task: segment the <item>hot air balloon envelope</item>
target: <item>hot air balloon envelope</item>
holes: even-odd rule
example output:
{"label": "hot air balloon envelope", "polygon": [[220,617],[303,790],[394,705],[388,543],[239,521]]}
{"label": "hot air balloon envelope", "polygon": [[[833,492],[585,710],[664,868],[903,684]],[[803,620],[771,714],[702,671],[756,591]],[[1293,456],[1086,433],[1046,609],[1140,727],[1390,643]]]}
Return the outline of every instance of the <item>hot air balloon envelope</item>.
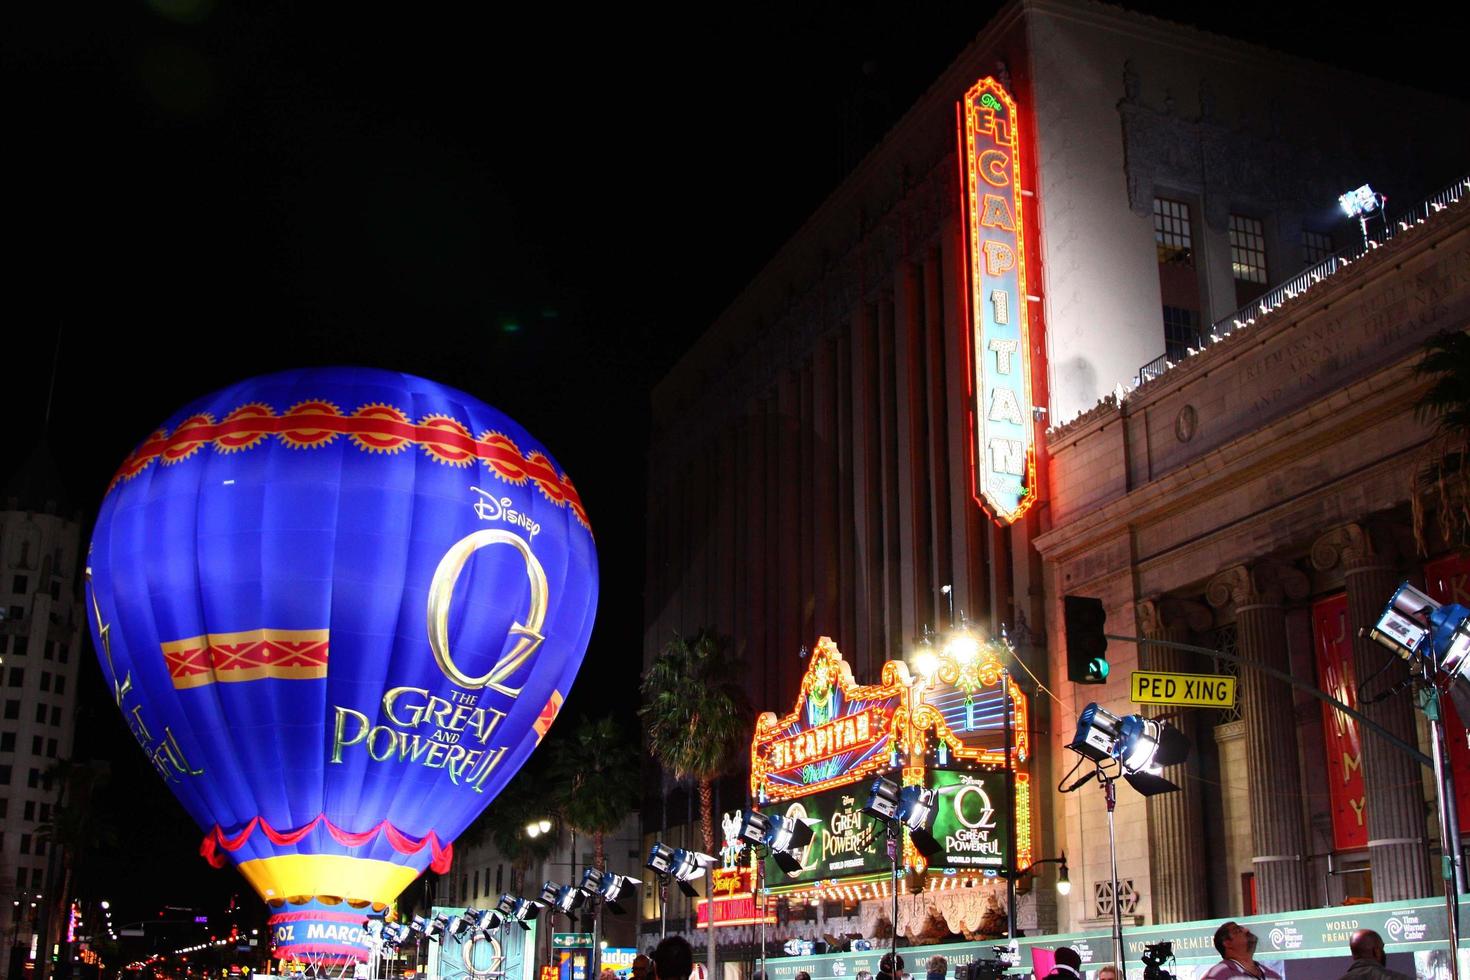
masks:
{"label": "hot air balloon envelope", "polygon": [[127,458],[105,495],[88,560],[90,617],[102,669],[130,728],[158,772],[206,833],[203,853],[219,865],[228,854],[262,896],[279,908],[271,926],[280,955],[319,954],[363,958],[360,908],[387,905],[428,865],[447,870],[451,843],[517,770],[554,719],[581,661],[593,622],[597,588],[595,548],[582,502],[568,477],[532,437],[503,414],[468,395],[412,376],[377,370],[336,368],[292,371],[242,382],[192,404],[165,423]]}

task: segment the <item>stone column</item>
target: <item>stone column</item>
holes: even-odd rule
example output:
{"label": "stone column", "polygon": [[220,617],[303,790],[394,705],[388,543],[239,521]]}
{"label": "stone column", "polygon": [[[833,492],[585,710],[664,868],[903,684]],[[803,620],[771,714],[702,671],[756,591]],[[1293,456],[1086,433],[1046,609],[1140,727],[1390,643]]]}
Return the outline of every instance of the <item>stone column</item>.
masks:
{"label": "stone column", "polygon": [[[1360,726],[1361,759],[1374,901],[1395,901],[1432,895],[1425,837],[1425,809],[1419,765],[1400,749]],[[1312,545],[1312,561],[1320,571],[1343,566],[1356,684],[1373,675],[1389,660],[1392,664],[1370,682],[1367,692],[1371,698],[1405,677],[1406,666],[1358,631],[1373,625],[1401,579],[1394,569],[1395,552],[1387,529],[1348,524],[1329,531]],[[1417,743],[1411,696],[1406,690],[1375,704],[1356,704],[1363,714],[1409,744]]]}
{"label": "stone column", "polygon": [[[1161,924],[1204,919],[1208,914],[1208,893],[1203,846],[1203,825],[1200,788],[1184,763],[1166,768],[1161,775],[1179,786],[1181,790],[1148,797],[1147,808],[1151,894],[1154,921]],[[1147,639],[1189,642],[1193,632],[1202,632],[1212,625],[1212,614],[1202,603],[1170,598],[1144,600],[1137,605],[1140,634]],[[1141,669],[1169,672],[1198,672],[1197,655],[1164,647],[1140,644],[1139,654]],[[1155,706],[1144,709],[1149,717],[1177,710],[1168,720],[1197,746],[1199,733],[1195,709],[1168,709]]]}
{"label": "stone column", "polygon": [[1267,914],[1306,908],[1309,900],[1305,863],[1305,839],[1294,705],[1290,685],[1251,668],[1252,660],[1285,672],[1290,669],[1285,630],[1284,599],[1302,599],[1309,589],[1305,574],[1288,566],[1265,562],[1248,567],[1236,566],[1218,574],[1207,586],[1207,600],[1217,608],[1232,604],[1236,614],[1242,720],[1246,729],[1247,779],[1252,826],[1253,861],[1259,913]]}

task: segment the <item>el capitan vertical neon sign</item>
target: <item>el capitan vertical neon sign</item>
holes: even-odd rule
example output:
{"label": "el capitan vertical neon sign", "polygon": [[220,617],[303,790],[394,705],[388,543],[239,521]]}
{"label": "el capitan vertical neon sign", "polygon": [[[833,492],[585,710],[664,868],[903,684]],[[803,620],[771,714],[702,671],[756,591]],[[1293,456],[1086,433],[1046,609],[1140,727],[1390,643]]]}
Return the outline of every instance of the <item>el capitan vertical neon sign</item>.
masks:
{"label": "el capitan vertical neon sign", "polygon": [[1032,415],[1030,338],[1026,275],[1025,229],[1021,188],[1016,104],[998,81],[987,76],[966,92],[961,108],[968,267],[969,353],[973,490],[978,500],[999,522],[1012,523],[1034,503],[1036,483],[1035,436]]}

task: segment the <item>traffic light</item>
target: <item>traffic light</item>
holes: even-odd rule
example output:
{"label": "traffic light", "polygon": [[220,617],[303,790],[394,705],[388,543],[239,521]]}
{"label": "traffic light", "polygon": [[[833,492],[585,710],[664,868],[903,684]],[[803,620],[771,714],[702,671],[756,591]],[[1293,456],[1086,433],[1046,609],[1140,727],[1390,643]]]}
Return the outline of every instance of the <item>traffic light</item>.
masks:
{"label": "traffic light", "polygon": [[1106,655],[1107,643],[1105,636],[1106,611],[1101,600],[1097,598],[1066,595],[1064,599],[1064,621],[1068,663],[1068,680],[1081,684],[1103,684],[1108,680],[1109,666]]}

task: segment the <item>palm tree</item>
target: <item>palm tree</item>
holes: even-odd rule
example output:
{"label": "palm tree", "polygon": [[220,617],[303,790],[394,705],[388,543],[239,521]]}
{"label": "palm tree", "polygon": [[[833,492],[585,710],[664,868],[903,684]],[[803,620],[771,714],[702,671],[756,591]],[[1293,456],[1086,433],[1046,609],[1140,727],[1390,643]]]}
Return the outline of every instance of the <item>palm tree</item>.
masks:
{"label": "palm tree", "polygon": [[1415,467],[1411,495],[1415,539],[1421,553],[1427,553],[1425,525],[1428,510],[1436,509],[1440,532],[1449,544],[1463,544],[1470,540],[1470,333],[1455,332],[1438,334],[1426,343],[1424,357],[1416,367],[1417,376],[1430,380],[1430,386],[1416,408],[1416,415],[1421,421],[1434,423],[1434,433],[1421,452],[1421,464]]}
{"label": "palm tree", "polygon": [[[699,791],[702,834],[706,853],[716,853],[713,807],[713,782],[725,773],[735,748],[750,738],[747,701],[739,681],[742,665],[729,656],[725,643],[712,629],[703,628],[689,638],[676,635],[649,667],[642,680],[641,691],[645,702],[640,712],[647,726],[648,744],[652,755],[679,780],[694,780]],[[715,977],[716,955],[713,916],[708,931],[707,975]]]}
{"label": "palm tree", "polygon": [[615,720],[610,716],[595,721],[584,718],[568,739],[558,742],[553,746],[551,772],[557,788],[560,815],[571,830],[592,837],[594,844],[594,867],[605,870],[604,835],[618,828],[637,802],[639,769],[637,752]]}

